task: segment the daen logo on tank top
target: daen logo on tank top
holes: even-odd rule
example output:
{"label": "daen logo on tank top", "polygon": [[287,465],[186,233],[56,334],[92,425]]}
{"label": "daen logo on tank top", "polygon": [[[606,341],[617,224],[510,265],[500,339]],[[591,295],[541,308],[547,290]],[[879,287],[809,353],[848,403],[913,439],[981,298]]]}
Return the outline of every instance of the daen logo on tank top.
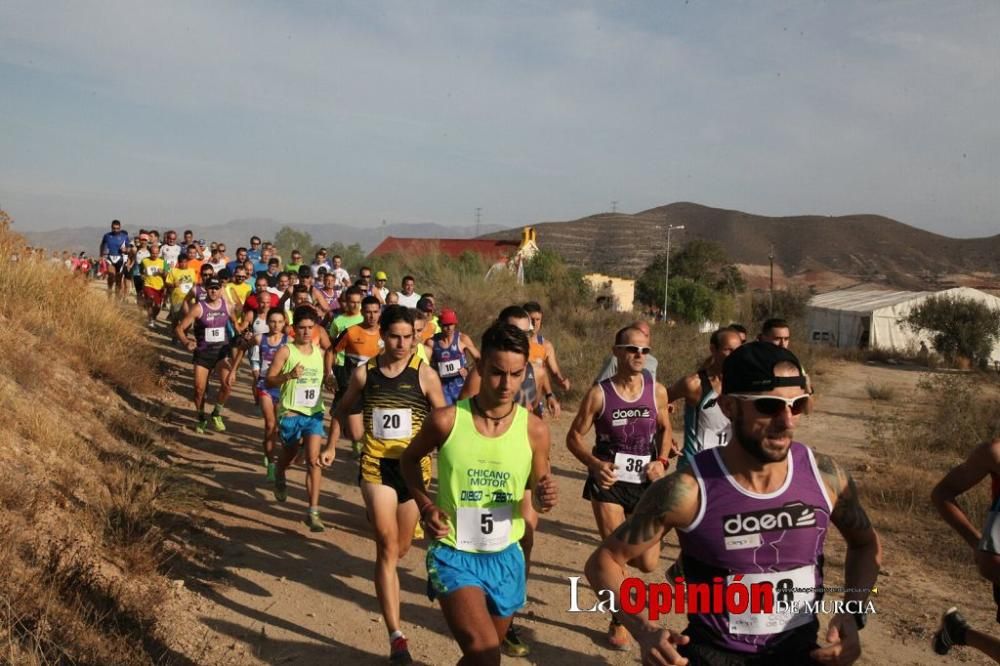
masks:
{"label": "daen logo on tank top", "polygon": [[649,408],[645,407],[639,408],[620,408],[613,411],[611,415],[612,419],[612,425],[615,426],[627,425],[629,420],[639,418],[646,419],[651,417],[651,412]]}
{"label": "daen logo on tank top", "polygon": [[763,532],[816,527],[816,507],[799,502],[792,502],[777,508],[727,515],[723,516],[723,530],[726,550],[734,550],[748,548],[758,548],[761,544],[761,536]]}

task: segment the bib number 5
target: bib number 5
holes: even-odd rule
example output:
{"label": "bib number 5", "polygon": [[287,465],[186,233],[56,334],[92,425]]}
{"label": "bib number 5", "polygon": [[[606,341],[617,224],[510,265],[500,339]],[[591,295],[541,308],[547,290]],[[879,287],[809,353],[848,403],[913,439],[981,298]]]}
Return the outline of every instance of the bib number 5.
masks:
{"label": "bib number 5", "polygon": [[510,535],[512,523],[512,505],[502,505],[493,507],[459,507],[457,511],[457,532],[456,545],[459,550],[486,552],[494,552],[505,549],[510,543]]}

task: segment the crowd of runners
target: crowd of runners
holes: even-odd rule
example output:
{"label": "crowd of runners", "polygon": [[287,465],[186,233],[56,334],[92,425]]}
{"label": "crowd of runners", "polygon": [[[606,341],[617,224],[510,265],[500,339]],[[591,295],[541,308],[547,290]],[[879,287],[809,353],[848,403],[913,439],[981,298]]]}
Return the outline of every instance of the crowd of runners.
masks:
{"label": "crowd of runners", "polygon": [[[588,387],[569,429],[565,444],[587,473],[578,497],[559,497],[551,469],[549,420],[563,411],[555,390],[570,390],[551,339],[542,336],[543,309],[538,303],[498,304],[497,318],[477,340],[460,329],[460,312],[440,306],[432,293],[418,293],[414,276],[403,276],[398,292],[389,288],[386,273],[364,266],[352,277],[339,259],[319,250],[308,264],[296,249],[286,262],[256,236],[230,258],[223,244],[194,241],[194,234],[143,232],[131,239],[116,220],[99,245],[109,295],[125,299],[131,286],[153,329],[165,309],[173,342],[192,353],[196,430],[225,432],[224,405],[240,375],[248,378],[261,415],[261,465],[276,502],[288,500],[288,472],[297,461],[304,466],[308,510],[302,522],[313,533],[326,530],[321,509],[322,476],[340,454],[356,458],[361,493],[375,539],[373,584],[386,626],[389,663],[412,663],[400,608],[399,562],[416,538],[430,538],[426,556],[428,597],[437,599],[466,664],[500,664],[501,654],[525,658],[532,651],[512,621],[526,602],[533,544],[543,528],[538,518],[561,502],[589,501],[602,543],[585,564],[585,574],[598,598],[621,591],[631,568],[650,573],[659,566],[664,535],[676,528],[681,552],[663,577],[682,596],[685,586],[714,585],[724,598],[737,584],[772,590],[786,606],[755,612],[706,604],[688,609],[688,625],[681,633],[624,608],[644,603],[634,597],[613,603],[607,646],[625,651],[636,641],[644,664],[849,664],[859,657],[869,595],[880,571],[881,545],[849,472],[830,457],[794,440],[796,423],[814,404],[810,379],[790,347],[791,331],[783,319],[767,320],[751,342],[744,327],[734,323],[711,334],[705,361],[669,386],[658,382],[651,326],[639,320],[607,336],[608,355],[597,376],[571,379]],[[1000,623],[1000,440],[982,445],[935,488],[933,497],[943,516],[972,548],[980,571],[994,586]],[[848,544],[843,573],[844,602],[821,637],[814,604],[824,598],[824,537],[833,526]],[[949,609],[934,636],[933,651],[944,656],[954,645],[968,645],[1000,660],[1000,641],[970,627],[957,609]],[[970,521],[955,499],[988,475],[992,477],[994,505],[982,532]],[[672,402],[683,410],[683,441],[672,438]],[[430,493],[433,456],[437,461],[436,492]]]}

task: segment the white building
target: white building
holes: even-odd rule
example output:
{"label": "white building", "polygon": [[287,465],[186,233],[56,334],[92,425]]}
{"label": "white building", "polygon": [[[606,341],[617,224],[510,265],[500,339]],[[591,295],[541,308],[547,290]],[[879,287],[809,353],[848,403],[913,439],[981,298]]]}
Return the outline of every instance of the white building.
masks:
{"label": "white building", "polygon": [[[930,336],[925,332],[915,333],[903,323],[911,310],[931,296],[940,295],[956,296],[985,303],[1000,311],[1000,298],[972,288],[961,287],[937,292],[917,292],[850,289],[831,292],[815,296],[809,301],[807,309],[807,328],[809,339],[814,344],[827,344],[841,348],[868,348],[902,352],[916,352],[923,341],[932,350]],[[994,349],[991,360],[1000,361],[1000,345]]]}

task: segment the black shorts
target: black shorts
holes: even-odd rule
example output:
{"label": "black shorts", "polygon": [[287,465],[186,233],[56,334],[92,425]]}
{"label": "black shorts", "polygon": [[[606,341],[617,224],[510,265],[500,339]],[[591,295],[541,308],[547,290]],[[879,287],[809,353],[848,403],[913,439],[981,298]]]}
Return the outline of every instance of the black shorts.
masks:
{"label": "black shorts", "polygon": [[584,485],[582,496],[584,499],[621,505],[627,515],[631,514],[642,495],[651,483],[638,484],[622,482],[616,482],[608,489],[603,489],[593,478],[588,477]]}
{"label": "black shorts", "polygon": [[108,265],[114,268],[116,276],[121,276],[124,272],[126,260],[124,256],[122,256],[116,261],[112,261],[109,257],[108,261]]}
{"label": "black shorts", "polygon": [[143,279],[141,275],[139,276],[133,276],[133,284],[135,288],[136,293],[141,296],[143,288]]}
{"label": "black shorts", "polygon": [[193,354],[193,363],[198,366],[204,367],[210,370],[214,370],[219,363],[227,359],[229,355],[230,349],[229,345],[225,345],[217,348],[210,348],[202,350],[196,349]]}
{"label": "black shorts", "polygon": [[816,641],[819,626],[817,620],[790,631],[788,636],[782,640],[781,644],[764,653],[753,654],[729,650],[718,646],[710,631],[696,623],[690,623],[683,633],[691,638],[690,643],[678,647],[678,652],[689,660],[689,666],[769,666],[773,664],[784,664],[807,665],[815,663],[808,654],[819,646]]}
{"label": "black shorts", "polygon": [[[388,486],[396,491],[398,503],[402,504],[412,499],[400,471],[400,459],[379,458],[366,454],[362,454],[359,466],[358,484],[364,482]],[[421,469],[425,487],[429,486],[431,475],[431,465],[429,457],[424,457],[421,461]]]}

